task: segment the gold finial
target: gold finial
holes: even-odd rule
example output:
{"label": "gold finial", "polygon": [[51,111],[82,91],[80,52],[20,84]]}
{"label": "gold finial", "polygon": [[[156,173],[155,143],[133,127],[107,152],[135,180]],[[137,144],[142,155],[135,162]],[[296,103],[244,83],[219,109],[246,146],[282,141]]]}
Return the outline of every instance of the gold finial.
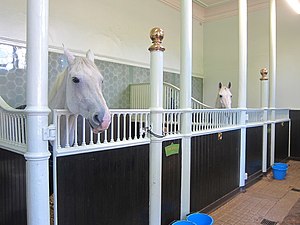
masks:
{"label": "gold finial", "polygon": [[261,76],[263,76],[259,79],[262,80],[268,80],[268,75],[267,77],[268,71],[266,68],[264,68],[260,70]]}
{"label": "gold finial", "polygon": [[153,44],[150,46],[148,50],[151,52],[154,51],[164,51],[165,49],[161,44],[164,37],[164,32],[161,28],[155,27],[150,31],[150,39],[151,39]]}

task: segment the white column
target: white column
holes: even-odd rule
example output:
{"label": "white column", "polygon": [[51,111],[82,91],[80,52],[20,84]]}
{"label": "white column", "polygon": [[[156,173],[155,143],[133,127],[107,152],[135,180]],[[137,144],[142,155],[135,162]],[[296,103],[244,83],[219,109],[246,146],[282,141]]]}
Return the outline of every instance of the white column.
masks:
{"label": "white column", "polygon": [[239,88],[238,103],[238,107],[241,108],[245,109],[246,107],[247,93],[247,0],[239,0]]}
{"label": "white column", "polygon": [[[150,53],[151,51],[150,66],[150,124],[153,132],[160,135],[162,134],[162,121],[163,99],[163,52],[165,49],[161,46],[161,42],[164,36],[163,30],[159,28],[153,28],[150,33],[150,37],[153,43],[149,48]],[[149,225],[161,225],[161,200],[162,178],[162,140],[152,135],[151,137],[149,159],[149,217]]]}
{"label": "white column", "polygon": [[268,113],[267,108],[268,110],[269,94],[269,83],[267,75],[268,72],[266,68],[262,68],[260,72],[262,77],[260,78],[261,84],[261,107],[264,111],[264,116],[263,114],[264,119],[263,132],[262,154],[262,171],[263,173],[267,172],[267,150],[268,134],[267,136],[268,130],[268,124],[267,122],[268,118]]}
{"label": "white column", "polygon": [[[269,107],[272,111],[271,116],[271,120],[274,121],[275,119],[275,114],[276,94],[276,72],[277,68],[276,59],[276,0],[270,0],[270,48],[269,46],[270,51],[269,55],[270,59],[270,71],[269,75],[270,79],[270,88],[269,93],[270,91]],[[271,166],[274,162],[275,158],[275,122],[271,122],[271,153],[270,160]]]}
{"label": "white column", "polygon": [[26,132],[28,149],[25,155],[26,161],[26,181],[27,215],[27,225],[50,225],[49,206],[49,180],[48,161],[50,154],[48,150],[48,141],[43,139],[43,128],[48,127],[48,114],[50,111],[48,107],[48,7],[49,5],[48,0],[27,0],[27,83],[26,95],[27,128]]}
{"label": "white column", "polygon": [[242,110],[241,117],[241,122],[242,126],[241,131],[240,157],[240,184],[239,184],[241,188],[245,186],[245,181],[246,177],[245,173],[246,171],[245,167],[246,161],[246,129],[245,125],[246,119],[246,109],[247,87],[247,0],[239,0],[239,88],[238,107]]}
{"label": "white column", "polygon": [[269,49],[270,53],[269,51],[270,63],[269,61],[270,66],[269,70],[270,88],[270,92],[269,107],[271,108],[275,108],[276,84],[276,58],[276,0],[270,0],[270,40],[269,45],[270,43]]}
{"label": "white column", "polygon": [[190,213],[190,179],[191,171],[190,173],[191,159],[191,101],[192,79],[192,0],[181,0],[181,47],[180,88],[180,107],[184,112],[181,119],[181,134],[183,135],[181,147],[182,151],[182,155],[181,182],[181,219],[184,219],[187,214]]}

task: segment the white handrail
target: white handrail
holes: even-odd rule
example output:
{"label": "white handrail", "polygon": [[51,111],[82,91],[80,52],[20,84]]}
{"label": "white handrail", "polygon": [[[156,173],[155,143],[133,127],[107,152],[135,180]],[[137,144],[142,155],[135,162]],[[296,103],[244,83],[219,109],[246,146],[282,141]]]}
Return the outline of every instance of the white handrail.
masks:
{"label": "white handrail", "polygon": [[236,109],[201,109],[197,110],[193,110],[192,113],[192,132],[200,132],[214,130],[220,130],[226,128],[230,128],[239,127],[241,124],[240,117],[241,119],[241,114],[242,110]]}
{"label": "white handrail", "polygon": [[[102,145],[117,145],[135,142],[149,141],[144,128],[149,126],[149,122],[150,110],[134,110],[130,109],[122,110],[110,110],[111,114],[111,124],[109,129],[99,134],[94,134],[88,124],[83,117],[79,115],[75,115],[64,109],[55,109],[53,112],[53,122],[56,128],[56,149],[64,149],[77,148],[78,150],[86,148],[89,146],[101,144]],[[73,129],[64,129],[69,126],[69,122],[75,120],[74,127]]]}
{"label": "white handrail", "polygon": [[[54,123],[55,127],[67,126],[74,118],[77,122],[72,132],[64,130],[65,134],[61,133],[61,129],[57,129],[57,149],[62,152],[64,151],[69,152],[69,150],[83,151],[89,148],[99,148],[100,143],[101,148],[145,143],[149,143],[149,135],[146,129],[151,129],[150,122],[150,109],[115,109],[111,110],[112,120],[110,128],[102,133],[97,135],[93,134],[87,123],[83,120],[81,116],[72,114],[66,110],[54,110]],[[26,133],[26,122],[27,118],[24,110],[15,109],[10,106],[0,97],[0,146],[5,147],[9,150],[21,153],[26,153],[27,148]],[[233,128],[235,129],[241,126],[240,119],[242,110],[238,109],[192,109],[192,133],[220,131]],[[246,109],[247,118],[246,125],[252,126],[265,123],[289,121],[289,109]],[[181,116],[184,111],[179,109],[163,109],[161,112],[163,133],[156,135],[161,135],[165,138],[170,138],[174,135],[181,135],[181,129],[180,124]],[[270,116],[271,112],[275,112],[276,117],[274,121],[269,118],[264,118],[265,110]],[[74,144],[63,144],[61,139],[64,135],[67,139],[64,143],[69,143],[70,137],[74,140]]]}
{"label": "white handrail", "polygon": [[[142,83],[138,84],[131,84],[130,87],[130,108],[138,109],[145,109],[149,108],[150,104],[150,84],[148,83]],[[163,85],[163,107],[166,109],[178,109],[179,107],[180,93],[180,89],[177,87],[169,83],[164,82]],[[211,109],[214,108],[203,103],[192,97],[192,106],[190,106],[194,109]]]}
{"label": "white handrail", "polygon": [[262,109],[247,109],[246,125],[247,124],[252,124],[263,123],[264,121],[264,110]]}
{"label": "white handrail", "polygon": [[1,145],[13,151],[18,152],[23,154],[27,151],[27,147],[26,142],[27,144],[26,135],[26,120],[27,120],[25,111],[23,110],[15,109],[13,108],[5,102],[1,96],[0,97],[0,145]]}

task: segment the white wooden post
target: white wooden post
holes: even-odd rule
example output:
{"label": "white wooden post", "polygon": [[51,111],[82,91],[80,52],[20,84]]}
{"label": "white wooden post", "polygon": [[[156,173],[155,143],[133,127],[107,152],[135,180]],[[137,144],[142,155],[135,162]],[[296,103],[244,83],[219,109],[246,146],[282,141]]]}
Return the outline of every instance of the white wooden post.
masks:
{"label": "white wooden post", "polygon": [[270,51],[269,55],[270,59],[270,71],[269,75],[270,83],[270,88],[269,93],[270,91],[269,107],[272,111],[271,116],[272,123],[271,124],[271,155],[270,160],[271,166],[274,162],[275,158],[275,114],[276,101],[275,99],[276,93],[276,74],[277,70],[276,59],[276,26],[276,0],[270,0],[270,48],[269,46]]}
{"label": "white wooden post", "polygon": [[261,79],[260,77],[261,85],[261,108],[264,109],[264,116],[263,114],[264,120],[263,131],[262,156],[262,171],[263,173],[267,172],[267,152],[268,132],[268,126],[267,121],[268,113],[267,108],[268,110],[269,94],[269,86],[268,75],[267,77],[268,72],[266,68],[264,68],[260,70],[261,75]]}
{"label": "white wooden post", "polygon": [[48,161],[50,154],[48,150],[48,142],[43,135],[43,131],[48,127],[48,115],[50,111],[48,107],[48,14],[49,4],[48,0],[27,0],[27,83],[26,96],[27,128],[26,132],[28,149],[25,155],[26,161],[26,187],[27,209],[27,225],[50,225],[49,194],[49,180]]}
{"label": "white wooden post", "polygon": [[241,131],[240,156],[240,180],[239,185],[242,189],[245,185],[246,175],[246,170],[245,166],[246,162],[246,124],[245,126],[246,120],[246,109],[247,87],[247,0],[239,0],[239,86],[238,107],[242,110],[241,117],[241,122],[242,126]]}
{"label": "white wooden post", "polygon": [[[163,99],[163,53],[165,49],[161,44],[164,34],[163,30],[156,27],[151,30],[150,35],[153,44],[149,48],[151,56],[150,61],[150,119],[151,119],[150,123],[152,131],[157,134],[162,134],[162,121]],[[150,171],[149,172],[149,225],[161,225],[161,203],[162,169],[162,140],[154,136],[151,136],[149,162]]]}
{"label": "white wooden post", "polygon": [[181,185],[181,219],[184,219],[187,214],[190,213],[190,182],[191,150],[191,105],[192,75],[192,0],[181,0],[181,62],[180,85],[180,108],[185,111],[182,115],[181,124],[181,134],[183,134],[182,142],[181,146],[182,152]]}

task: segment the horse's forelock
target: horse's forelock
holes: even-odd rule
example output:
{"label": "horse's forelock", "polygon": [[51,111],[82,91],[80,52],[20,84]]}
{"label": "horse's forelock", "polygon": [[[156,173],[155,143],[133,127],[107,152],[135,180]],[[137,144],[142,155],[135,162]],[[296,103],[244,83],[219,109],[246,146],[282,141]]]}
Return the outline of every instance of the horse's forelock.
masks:
{"label": "horse's forelock", "polygon": [[99,73],[101,77],[103,77],[102,76],[94,62],[84,57],[77,57],[71,65],[69,65],[69,72],[72,73],[76,74],[80,72],[81,73],[88,74],[93,75],[89,73],[92,72]]}

